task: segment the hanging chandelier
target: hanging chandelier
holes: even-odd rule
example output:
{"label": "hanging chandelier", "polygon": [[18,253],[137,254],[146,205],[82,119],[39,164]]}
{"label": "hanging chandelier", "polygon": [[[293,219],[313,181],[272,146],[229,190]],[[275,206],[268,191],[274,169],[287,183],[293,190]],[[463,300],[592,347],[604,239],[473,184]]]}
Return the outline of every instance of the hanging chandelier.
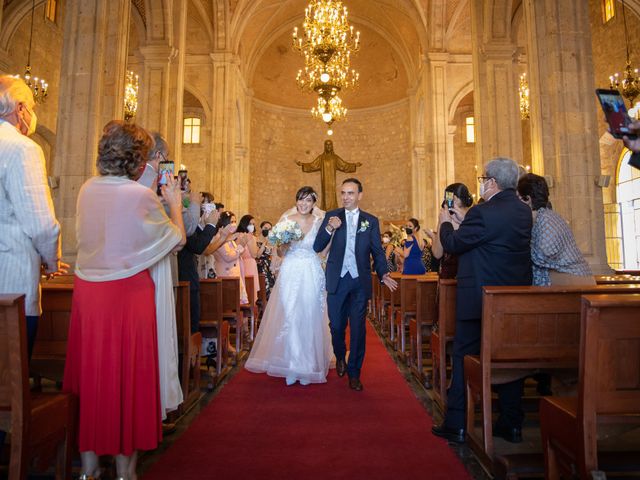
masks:
{"label": "hanging chandelier", "polygon": [[138,104],[138,75],[131,71],[128,71],[126,79],[124,95],[124,116],[126,121],[130,121],[136,115]]}
{"label": "hanging chandelier", "polygon": [[520,77],[519,84],[519,106],[522,120],[530,119],[530,94],[528,82],[526,78],[526,73],[522,73]]}
{"label": "hanging chandelier", "polygon": [[30,33],[27,62],[24,75],[15,75],[16,78],[22,78],[25,82],[32,92],[35,103],[44,103],[47,97],[49,84],[44,79],[33,76],[31,72],[31,58],[32,42],[34,22],[35,0],[32,3],[31,18]]}
{"label": "hanging chandelier", "polygon": [[633,104],[635,99],[640,93],[640,78],[638,74],[638,68],[634,69],[631,65],[630,58],[630,52],[627,26],[625,10],[625,1],[622,0],[622,9],[626,50],[626,66],[624,70],[624,78],[620,79],[620,75],[616,73],[610,76],[610,88],[612,89],[621,90],[622,95],[629,100],[630,104]]}
{"label": "hanging chandelier", "polygon": [[330,126],[334,121],[344,118],[346,111],[338,94],[343,90],[357,87],[360,75],[350,67],[351,55],[360,49],[360,32],[354,32],[354,27],[349,25],[347,8],[338,0],[311,0],[305,11],[305,19],[303,25],[304,36],[299,38],[297,26],[294,30],[292,41],[294,50],[298,51],[304,58],[304,69],[299,70],[296,79],[298,85],[303,91],[315,92],[318,96],[318,105],[312,109],[313,116],[321,119]]}

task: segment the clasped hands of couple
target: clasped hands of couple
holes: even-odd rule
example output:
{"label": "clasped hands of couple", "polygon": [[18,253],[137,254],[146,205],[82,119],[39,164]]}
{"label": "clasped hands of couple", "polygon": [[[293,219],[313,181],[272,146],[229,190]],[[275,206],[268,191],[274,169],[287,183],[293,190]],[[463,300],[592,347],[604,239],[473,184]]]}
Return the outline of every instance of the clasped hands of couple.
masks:
{"label": "clasped hands of couple", "polygon": [[[327,227],[331,232],[332,234],[342,226],[342,221],[337,216],[331,216],[328,221]],[[384,285],[388,287],[391,291],[395,291],[398,285],[396,281],[393,279],[389,273],[386,273],[381,280]]]}

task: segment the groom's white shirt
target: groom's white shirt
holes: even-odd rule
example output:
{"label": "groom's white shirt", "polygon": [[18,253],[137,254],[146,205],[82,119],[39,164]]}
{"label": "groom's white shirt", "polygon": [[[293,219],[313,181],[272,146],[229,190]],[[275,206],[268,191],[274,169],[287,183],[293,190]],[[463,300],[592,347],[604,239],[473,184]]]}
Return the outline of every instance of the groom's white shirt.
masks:
{"label": "groom's white shirt", "polygon": [[346,246],[341,273],[341,278],[345,276],[348,272],[352,278],[356,278],[359,276],[355,254],[355,246],[359,213],[359,208],[349,211],[345,209],[345,217],[347,225],[347,231]]}

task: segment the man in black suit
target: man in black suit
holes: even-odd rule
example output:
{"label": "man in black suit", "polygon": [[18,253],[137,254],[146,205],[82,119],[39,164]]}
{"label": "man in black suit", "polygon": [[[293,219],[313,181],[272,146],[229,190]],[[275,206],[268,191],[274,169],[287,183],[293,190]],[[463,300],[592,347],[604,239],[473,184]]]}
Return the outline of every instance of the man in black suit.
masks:
{"label": "man in black suit", "polygon": [[199,277],[197,267],[197,260],[196,255],[202,254],[210,244],[217,232],[216,226],[219,216],[219,212],[215,209],[205,213],[206,215],[204,219],[205,225],[202,229],[199,225],[193,234],[187,237],[187,242],[184,248],[178,252],[178,276],[180,281],[190,281],[190,310],[191,332],[195,333],[199,331],[200,307],[199,284]]}
{"label": "man in black suit", "polygon": [[[452,380],[447,399],[447,410],[444,423],[431,429],[433,433],[454,442],[463,443],[465,439],[465,425],[466,401],[463,366],[464,355],[478,355],[480,351],[482,304],[482,287],[492,285],[532,285],[532,273],[530,247],[532,216],[526,205],[517,197],[516,188],[519,174],[518,165],[511,159],[497,158],[485,164],[484,175],[478,178],[481,184],[480,193],[485,202],[470,209],[457,230],[453,227],[451,215],[446,207],[440,213],[440,239],[445,252],[459,256],[457,279],[456,325],[452,366]],[[524,416],[521,407],[523,379],[494,387],[498,392],[501,411],[493,434],[515,443],[521,441],[521,427]]]}

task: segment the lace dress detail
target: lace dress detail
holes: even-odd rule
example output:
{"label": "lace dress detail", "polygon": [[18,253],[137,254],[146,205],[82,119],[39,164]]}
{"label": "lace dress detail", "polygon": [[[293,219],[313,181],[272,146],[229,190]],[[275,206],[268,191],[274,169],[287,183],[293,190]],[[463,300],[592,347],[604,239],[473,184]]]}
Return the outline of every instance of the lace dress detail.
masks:
{"label": "lace dress detail", "polygon": [[301,384],[316,383],[324,383],[333,358],[333,354],[326,303],[325,276],[319,256],[313,249],[313,244],[321,222],[317,217],[310,230],[302,240],[292,243],[281,265],[279,274],[264,313],[261,325],[245,368],[254,373],[266,373],[271,376],[286,377],[288,384],[299,380]]}

